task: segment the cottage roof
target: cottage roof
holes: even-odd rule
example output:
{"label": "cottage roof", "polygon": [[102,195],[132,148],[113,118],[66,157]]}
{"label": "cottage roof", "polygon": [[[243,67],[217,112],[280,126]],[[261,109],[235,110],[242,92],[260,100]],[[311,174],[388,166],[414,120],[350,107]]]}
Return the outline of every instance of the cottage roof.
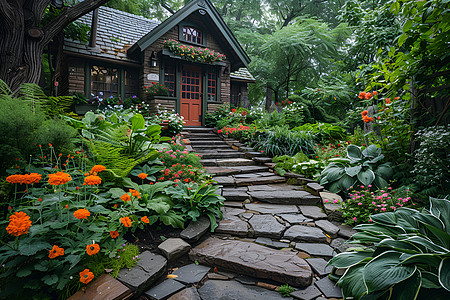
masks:
{"label": "cottage roof", "polygon": [[239,68],[237,71],[230,73],[230,79],[233,81],[239,81],[251,83],[255,82],[255,78],[252,75],[248,70],[247,68]]}
{"label": "cottage roof", "polygon": [[[94,49],[87,44],[76,40],[69,39],[65,39],[64,50],[77,53],[118,60],[136,62],[127,55],[127,50],[140,39],[159,25],[161,22],[121,11],[112,8],[101,6],[98,10],[97,45]],[[92,17],[92,11],[77,20],[91,27]]]}

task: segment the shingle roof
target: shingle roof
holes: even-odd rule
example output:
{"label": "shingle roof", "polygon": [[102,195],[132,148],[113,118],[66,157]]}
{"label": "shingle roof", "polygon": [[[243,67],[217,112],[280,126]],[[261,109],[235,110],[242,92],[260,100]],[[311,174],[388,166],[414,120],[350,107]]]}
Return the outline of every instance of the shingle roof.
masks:
{"label": "shingle roof", "polygon": [[248,70],[247,68],[240,68],[237,71],[230,73],[230,77],[233,82],[233,80],[240,81],[255,82],[255,78],[252,75]]}
{"label": "shingle roof", "polygon": [[[127,54],[127,50],[141,38],[158,26],[161,22],[156,20],[152,20],[142,17],[107,7],[101,6],[98,11],[97,48],[91,48],[88,44],[84,44],[79,41],[68,39],[65,40],[64,50],[79,53],[90,55],[127,61],[134,61]],[[91,27],[92,17],[92,11],[77,20]]]}

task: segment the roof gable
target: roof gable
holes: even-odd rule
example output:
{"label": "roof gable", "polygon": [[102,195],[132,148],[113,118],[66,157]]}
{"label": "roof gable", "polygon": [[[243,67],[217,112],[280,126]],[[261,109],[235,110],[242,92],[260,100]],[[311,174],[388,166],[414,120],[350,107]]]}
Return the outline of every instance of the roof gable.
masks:
{"label": "roof gable", "polygon": [[212,20],[217,27],[217,28],[223,36],[228,44],[235,53],[243,65],[247,67],[250,62],[250,59],[233,34],[212,4],[209,0],[193,0],[186,5],[136,42],[128,51],[129,55],[138,50],[143,51],[168,31],[175,26],[184,20],[190,15],[198,10],[202,15],[207,14]]}

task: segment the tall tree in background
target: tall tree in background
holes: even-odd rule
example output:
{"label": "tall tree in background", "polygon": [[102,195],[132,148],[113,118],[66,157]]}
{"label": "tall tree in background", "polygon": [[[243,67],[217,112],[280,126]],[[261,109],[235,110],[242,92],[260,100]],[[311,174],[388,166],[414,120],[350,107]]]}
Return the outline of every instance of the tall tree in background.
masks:
{"label": "tall tree in background", "polygon": [[42,69],[42,55],[45,48],[52,40],[59,33],[69,24],[85,14],[107,2],[109,0],[86,0],[71,7],[64,7],[59,14],[43,27],[41,23],[45,10],[52,2],[62,5],[62,0],[0,0],[0,78],[7,83],[12,90],[16,91],[23,82],[38,83],[41,77]]}

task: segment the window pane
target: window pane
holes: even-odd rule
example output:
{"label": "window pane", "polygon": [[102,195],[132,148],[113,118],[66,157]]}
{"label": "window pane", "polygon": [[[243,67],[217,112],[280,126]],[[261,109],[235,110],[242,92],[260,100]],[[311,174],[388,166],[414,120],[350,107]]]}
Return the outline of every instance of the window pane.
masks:
{"label": "window pane", "polygon": [[193,42],[198,44],[202,44],[203,42],[202,36],[202,32],[195,28],[191,27],[183,27],[183,39],[186,41]]}
{"label": "window pane", "polygon": [[208,101],[216,101],[216,97],[217,91],[216,85],[217,81],[216,74],[215,72],[212,72],[208,73]]}
{"label": "window pane", "polygon": [[176,75],[175,66],[170,64],[166,64],[164,68],[164,85],[168,88],[169,92],[169,96],[174,97],[176,93]]}
{"label": "window pane", "polygon": [[[97,97],[101,99],[113,97],[117,97],[119,96],[118,92],[119,88],[118,72],[118,68],[108,68],[100,66],[92,66],[91,71],[91,93],[93,97]],[[135,84],[137,85],[137,81]]]}

